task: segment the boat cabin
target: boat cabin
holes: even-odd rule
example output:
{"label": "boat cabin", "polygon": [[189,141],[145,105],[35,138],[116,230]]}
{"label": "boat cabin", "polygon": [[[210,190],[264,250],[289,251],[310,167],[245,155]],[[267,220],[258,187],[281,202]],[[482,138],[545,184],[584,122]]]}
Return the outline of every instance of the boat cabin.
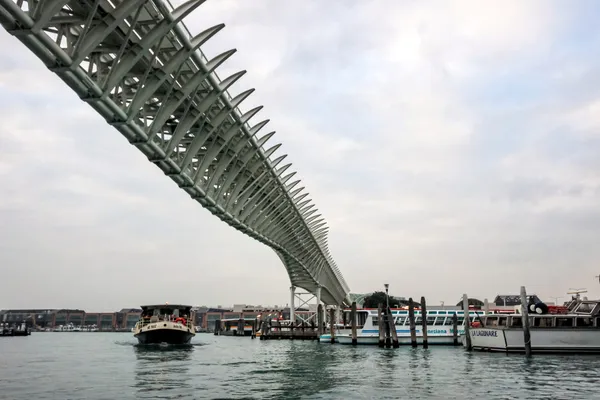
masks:
{"label": "boat cabin", "polygon": [[186,325],[191,326],[193,322],[192,310],[192,306],[182,305],[160,304],[162,305],[153,305],[141,306],[142,311],[140,319],[143,325],[162,321],[179,321]]}
{"label": "boat cabin", "polygon": [[[529,314],[530,328],[541,328],[600,328],[600,301],[581,301],[568,309],[562,309],[565,307],[558,307],[557,311],[553,311],[543,314]],[[523,324],[522,316],[518,312],[510,315],[500,315],[502,314],[481,316],[476,322],[481,322],[484,327],[497,328],[522,328]]]}
{"label": "boat cabin", "polygon": [[[453,326],[453,320],[455,314],[457,318],[457,326],[463,326],[465,314],[463,310],[428,310],[426,316],[426,322],[428,326]],[[368,328],[372,326],[378,326],[378,311],[371,309],[360,309],[356,311],[356,321],[357,329],[362,329],[366,326]],[[409,326],[409,311],[404,309],[391,309],[395,326]],[[351,311],[344,310],[342,315],[343,327],[347,329],[351,327]],[[414,311],[415,323],[416,326],[422,326],[422,317],[420,308]],[[483,315],[483,311],[469,310],[468,314],[471,321],[476,319],[478,315]]]}

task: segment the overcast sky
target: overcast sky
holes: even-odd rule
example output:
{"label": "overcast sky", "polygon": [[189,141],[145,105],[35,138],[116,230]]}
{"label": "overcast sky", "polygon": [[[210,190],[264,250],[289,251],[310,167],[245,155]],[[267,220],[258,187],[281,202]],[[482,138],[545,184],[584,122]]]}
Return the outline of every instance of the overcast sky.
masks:
{"label": "overcast sky", "polygon": [[[544,299],[565,294],[569,288],[588,287],[590,297],[598,297],[600,265],[600,33],[597,1],[559,2],[540,1],[464,2],[214,0],[206,2],[185,21],[193,35],[223,21],[227,27],[202,48],[209,58],[233,47],[239,51],[217,71],[222,78],[244,68],[249,71],[233,88],[232,95],[252,87],[258,89],[241,107],[266,106],[253,122],[268,118],[285,153],[330,226],[330,249],[353,293],[376,291],[389,282],[392,295],[427,297],[429,303],[456,303],[464,292],[473,297],[493,299],[497,293],[518,293],[521,284]],[[0,29],[0,308],[57,307],[105,311],[165,301],[198,305],[283,304],[289,303],[289,279],[275,252],[230,227],[197,204],[58,79],[22,44]]]}

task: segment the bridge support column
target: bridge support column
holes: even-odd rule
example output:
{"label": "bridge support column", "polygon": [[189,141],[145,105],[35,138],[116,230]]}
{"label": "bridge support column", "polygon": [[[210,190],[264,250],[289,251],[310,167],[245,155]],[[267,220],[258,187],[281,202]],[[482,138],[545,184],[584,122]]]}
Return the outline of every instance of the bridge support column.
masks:
{"label": "bridge support column", "polygon": [[290,309],[290,316],[289,318],[292,323],[294,323],[296,322],[295,313],[295,298],[296,296],[295,291],[296,287],[295,286],[291,286],[290,289],[291,296]]}
{"label": "bridge support column", "polygon": [[318,308],[319,303],[320,305],[321,303],[321,286],[318,286],[315,294],[316,298],[316,303]]}

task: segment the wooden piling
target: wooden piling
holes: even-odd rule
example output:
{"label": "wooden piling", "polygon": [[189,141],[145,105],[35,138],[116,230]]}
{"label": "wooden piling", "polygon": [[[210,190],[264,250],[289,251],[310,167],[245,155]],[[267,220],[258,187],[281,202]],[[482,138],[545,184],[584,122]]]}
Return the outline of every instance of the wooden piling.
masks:
{"label": "wooden piling", "polygon": [[245,320],[242,318],[241,317],[238,321],[236,333],[237,336],[244,336],[245,334]]}
{"label": "wooden piling", "polygon": [[384,314],[383,312],[384,317],[385,329],[385,344],[386,348],[390,348],[392,344],[390,319],[391,315],[390,311],[388,307],[387,308],[386,306]]}
{"label": "wooden piling", "polygon": [[409,318],[410,330],[411,344],[412,348],[417,347],[416,330],[415,322],[414,309],[414,302],[412,298],[413,297],[409,298]]}
{"label": "wooden piling", "polygon": [[487,298],[485,298],[484,301],[484,316],[488,314],[489,312],[489,303]]}
{"label": "wooden piling", "polygon": [[217,320],[215,320],[214,331],[214,335],[219,335],[220,333],[221,324],[221,320],[219,319]]}
{"label": "wooden piling", "polygon": [[469,351],[473,350],[472,349],[470,331],[470,324],[469,311],[468,298],[467,294],[463,294],[463,301],[464,321],[465,339],[466,349]]}
{"label": "wooden piling", "polygon": [[380,348],[384,347],[385,338],[384,323],[382,309],[382,305],[381,302],[378,306],[378,321],[379,339],[378,343]]}
{"label": "wooden piling", "polygon": [[356,302],[353,302],[351,308],[351,326],[352,344],[355,345],[357,344],[357,330],[356,319],[357,315],[356,310]]}
{"label": "wooden piling", "polygon": [[391,335],[392,344],[393,348],[399,348],[399,343],[396,329],[393,316],[391,311],[392,310],[388,308],[388,323]]}
{"label": "wooden piling", "polygon": [[333,344],[335,343],[335,311],[332,307],[329,311],[330,325],[330,343]]}
{"label": "wooden piling", "polygon": [[322,304],[318,304],[317,311],[317,333],[319,337],[323,334],[323,324],[324,326],[323,317],[323,306]]}
{"label": "wooden piling", "polygon": [[458,318],[456,313],[452,315],[453,329],[453,341],[455,346],[459,345],[458,340]]}
{"label": "wooden piling", "polygon": [[[260,340],[266,340],[267,338],[267,336],[269,325],[266,320],[263,319],[262,322],[261,332],[261,336]],[[269,322],[270,324],[270,321]]]}
{"label": "wooden piling", "polygon": [[427,314],[426,301],[424,296],[422,296],[421,299],[421,305],[422,327],[422,338],[423,348],[428,348],[427,322]]}
{"label": "wooden piling", "polygon": [[520,294],[521,300],[521,308],[522,320],[524,339],[524,343],[526,356],[531,356],[531,345],[530,326],[528,314],[529,311],[528,308],[526,289],[524,286],[521,286]]}

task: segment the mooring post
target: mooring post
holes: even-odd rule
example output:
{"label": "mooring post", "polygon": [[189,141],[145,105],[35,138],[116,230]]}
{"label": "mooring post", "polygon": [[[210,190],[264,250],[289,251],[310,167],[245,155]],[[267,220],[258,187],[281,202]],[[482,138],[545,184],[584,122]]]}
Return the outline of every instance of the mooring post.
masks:
{"label": "mooring post", "polygon": [[294,323],[296,319],[295,314],[295,296],[296,298],[295,290],[295,286],[291,286],[290,289],[290,320],[293,324]]}
{"label": "mooring post", "polygon": [[352,344],[355,345],[357,344],[357,320],[356,322],[357,313],[356,311],[357,307],[356,302],[353,302],[351,308],[351,314],[350,319],[351,317],[351,326]]}
{"label": "mooring post", "polygon": [[428,348],[427,322],[427,313],[426,300],[424,296],[422,296],[421,299],[421,305],[422,327],[422,334],[423,348]]}
{"label": "mooring post", "polygon": [[391,338],[390,319],[390,317],[389,310],[386,305],[385,311],[383,314],[384,318],[385,328],[385,344],[386,348],[390,348],[392,342]]}
{"label": "mooring post", "polygon": [[333,344],[335,343],[335,312],[334,308],[330,308],[329,312],[330,324],[330,343]]}
{"label": "mooring post", "polygon": [[521,300],[521,308],[522,320],[524,339],[524,343],[526,356],[531,356],[531,344],[530,327],[530,323],[528,315],[528,307],[526,289],[524,286],[521,286],[520,294]]}
{"label": "mooring post", "polygon": [[244,336],[245,334],[245,320],[242,318],[241,317],[238,321],[238,325],[236,334],[239,336]]}
{"label": "mooring post", "polygon": [[489,312],[489,303],[487,298],[485,298],[484,301],[484,315],[487,315]]}
{"label": "mooring post", "polygon": [[470,331],[470,324],[469,311],[468,298],[467,294],[463,294],[463,303],[464,321],[465,341],[467,350],[470,351],[472,350]]}
{"label": "mooring post", "polygon": [[266,320],[264,319],[262,319],[262,329],[261,336],[260,340],[267,340],[268,326],[268,324]]}
{"label": "mooring post", "polygon": [[416,328],[415,323],[414,306],[414,302],[412,298],[413,297],[409,298],[409,319],[410,329],[411,345],[413,348],[417,347]]}
{"label": "mooring post", "polygon": [[397,348],[399,347],[399,343],[394,319],[392,312],[390,308],[388,308],[388,322],[389,328],[391,335],[392,344],[393,348]]}
{"label": "mooring post", "polygon": [[220,319],[216,319],[218,320],[215,320],[214,331],[214,335],[219,335],[220,331],[221,320]]}
{"label": "mooring post", "polygon": [[457,315],[455,312],[452,317],[453,327],[453,341],[455,346],[459,345],[458,344],[458,320]]}
{"label": "mooring post", "polygon": [[380,348],[384,347],[385,337],[384,324],[382,310],[382,305],[380,302],[378,305],[378,325],[379,337],[378,344]]}
{"label": "mooring post", "polygon": [[323,305],[319,303],[317,309],[317,323],[318,325],[317,334],[319,338],[323,333]]}

